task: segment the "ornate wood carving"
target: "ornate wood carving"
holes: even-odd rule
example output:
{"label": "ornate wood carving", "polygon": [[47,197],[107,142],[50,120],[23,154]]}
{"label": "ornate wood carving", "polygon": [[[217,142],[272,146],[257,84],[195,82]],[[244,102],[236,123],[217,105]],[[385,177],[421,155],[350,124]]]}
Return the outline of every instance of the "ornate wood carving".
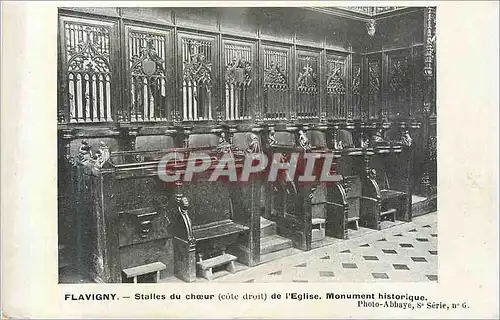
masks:
{"label": "ornate wood carving", "polygon": [[361,80],[361,65],[358,61],[358,63],[353,63],[352,66],[351,93],[352,91],[352,111],[354,118],[358,118],[361,117],[362,112],[361,111],[361,94],[360,90]]}
{"label": "ornate wood carving", "polygon": [[277,141],[275,135],[275,129],[271,127],[269,130],[268,137],[268,145],[269,147],[273,146],[277,144]]}
{"label": "ornate wood carving", "polygon": [[361,70],[360,63],[353,63],[353,67],[352,88],[352,94],[355,95],[359,95],[360,93],[361,72]]}
{"label": "ornate wood carving", "polygon": [[246,47],[227,45],[225,49],[226,49],[226,60],[230,60],[226,62],[225,76],[225,80],[227,84],[234,85],[238,85],[249,86],[252,81],[252,65],[249,60],[250,56],[250,48]]}
{"label": "ornate wood carving", "polygon": [[409,114],[410,95],[412,82],[408,62],[408,56],[406,52],[405,54],[393,57],[389,57],[389,68],[388,91],[389,91],[387,107],[388,107],[388,112],[390,116],[403,116],[407,117]]}
{"label": "ornate wood carving", "polygon": [[183,44],[187,47],[189,51],[187,59],[183,61],[184,66],[183,69],[183,80],[187,81],[191,81],[198,85],[205,87],[209,91],[211,90],[212,82],[211,69],[212,71],[212,65],[207,59],[206,53],[204,49],[212,45],[208,42],[204,42],[196,40],[187,39],[183,39]]}
{"label": "ornate wood carving", "polygon": [[69,22],[65,22],[64,27],[65,32],[66,54],[68,96],[69,106],[69,117],[71,122],[76,122],[111,121],[111,79],[112,75],[110,61],[110,27]]}
{"label": "ornate wood carving", "polygon": [[369,93],[372,94],[379,94],[380,90],[380,65],[379,61],[374,61],[369,63]]}
{"label": "ornate wood carving", "polygon": [[[167,106],[166,100],[167,96],[166,89],[165,54],[166,40],[164,36],[150,33],[134,31],[129,31],[128,36],[130,78],[131,84],[130,91],[131,101],[130,120],[137,121],[147,120],[151,121],[158,120],[166,120]],[[125,113],[124,117],[129,117]]]}
{"label": "ornate wood carving", "polygon": [[181,36],[180,46],[182,61],[182,96],[183,120],[212,120],[212,91],[213,87],[212,70],[212,41],[203,39],[197,39]]}
{"label": "ornate wood carving", "polygon": [[280,63],[278,62],[271,61],[268,66],[264,70],[264,85],[271,88],[286,90],[288,87],[286,71],[282,67]]}
{"label": "ornate wood carving", "polygon": [[231,153],[232,151],[232,144],[226,140],[226,136],[224,132],[221,132],[219,138],[217,148],[218,151],[222,153]]}
{"label": "ornate wood carving", "polygon": [[396,6],[387,6],[377,7],[357,6],[350,6],[348,7],[344,7],[344,9],[361,13],[372,16],[378,14],[387,12],[401,9],[406,7]]}
{"label": "ornate wood carving", "polygon": [[265,119],[284,119],[286,112],[285,108],[289,105],[289,101],[288,66],[288,50],[270,48],[264,48],[263,78],[264,90],[264,107]]}
{"label": "ornate wood carving", "polygon": [[[317,75],[316,70],[312,67],[318,62],[315,58],[308,56],[299,57],[299,61],[301,61],[304,65],[299,73],[297,83],[297,87],[300,92],[312,92],[316,93],[318,89],[317,82]],[[312,61],[313,65],[310,65]]]}
{"label": "ornate wood carving", "polygon": [[412,146],[412,138],[411,138],[409,130],[404,130],[401,137],[401,144],[404,146],[408,147]]}
{"label": "ornate wood carving", "polygon": [[318,80],[319,56],[313,53],[299,52],[297,59],[297,72],[298,76],[297,81],[297,109],[295,112],[297,118],[312,118],[317,117],[319,104],[318,97],[319,89]]}
{"label": "ornate wood carving", "polygon": [[370,119],[375,118],[379,110],[380,106],[380,92],[381,88],[380,84],[381,76],[381,68],[380,63],[377,59],[377,61],[369,61],[368,66],[368,102],[369,106],[368,115]]}
{"label": "ornate wood carving", "polygon": [[431,77],[432,79],[433,73],[434,53],[436,36],[435,31],[435,7],[427,7],[425,11],[426,21],[425,40],[426,44],[425,47],[424,70],[424,74],[427,80],[430,80]]}
{"label": "ornate wood carving", "polygon": [[91,147],[86,140],[82,140],[82,143],[79,149],[79,153],[77,155],[74,163],[78,166],[85,166],[97,168],[101,168],[110,158],[110,151],[108,146],[101,140],[99,148],[94,154]]}
{"label": "ornate wood carving", "polygon": [[308,138],[305,131],[301,130],[299,130],[299,144],[301,148],[302,148],[304,152],[311,150],[311,146]]}
{"label": "ornate wood carving", "polygon": [[253,81],[252,76],[253,67],[252,66],[252,51],[250,46],[245,45],[225,44],[224,48],[225,70],[225,118],[232,120],[250,118],[249,110],[250,108],[249,102],[251,93],[250,88]]}
{"label": "ornate wood carving", "polygon": [[327,59],[327,65],[326,88],[327,95],[326,99],[327,113],[329,117],[333,117],[335,119],[345,119],[349,114],[346,101],[346,68],[345,57],[339,56],[329,56]]}
{"label": "ornate wood carving", "polygon": [[344,80],[342,72],[342,68],[343,67],[339,66],[334,68],[330,73],[327,79],[327,92],[341,95],[345,94],[345,89]]}
{"label": "ornate wood carving", "polygon": [[396,59],[391,59],[390,72],[390,78],[389,85],[392,92],[397,95],[401,92],[406,92],[410,84],[410,80],[409,76],[408,67],[407,57]]}
{"label": "ornate wood carving", "polygon": [[372,19],[366,23],[366,28],[368,35],[373,37],[375,35],[376,31],[376,21]]}
{"label": "ornate wood carving", "polygon": [[261,145],[260,138],[257,134],[253,133],[250,134],[250,139],[248,148],[245,150],[246,154],[251,155],[260,154],[262,153],[262,149]]}

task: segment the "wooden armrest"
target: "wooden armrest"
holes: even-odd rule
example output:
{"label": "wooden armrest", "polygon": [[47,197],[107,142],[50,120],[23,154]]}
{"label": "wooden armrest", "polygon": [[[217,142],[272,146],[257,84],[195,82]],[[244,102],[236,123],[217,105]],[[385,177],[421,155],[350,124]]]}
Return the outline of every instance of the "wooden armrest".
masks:
{"label": "wooden armrest", "polygon": [[361,197],[361,199],[370,201],[374,202],[378,202],[378,199],[373,198],[369,197],[363,197],[365,196]]}

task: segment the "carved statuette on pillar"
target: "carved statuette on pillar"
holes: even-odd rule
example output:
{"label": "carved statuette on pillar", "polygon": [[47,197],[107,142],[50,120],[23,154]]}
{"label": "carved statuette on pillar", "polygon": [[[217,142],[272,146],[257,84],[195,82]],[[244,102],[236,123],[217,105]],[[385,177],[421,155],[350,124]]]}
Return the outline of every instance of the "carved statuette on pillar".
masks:
{"label": "carved statuette on pillar", "polygon": [[188,242],[190,246],[194,246],[196,242],[196,241],[193,235],[192,229],[192,225],[191,220],[188,213],[189,203],[189,201],[187,197],[183,196],[182,192],[180,192],[176,194],[178,206],[178,210],[181,216],[184,221],[186,227]]}
{"label": "carved statuette on pillar", "polygon": [[374,135],[373,134],[372,141],[371,141],[374,145],[376,144],[384,142],[383,131],[382,129],[378,129]]}
{"label": "carved statuette on pillar", "polygon": [[220,136],[219,137],[217,148],[218,151],[222,153],[229,153],[232,151],[231,144],[231,143],[226,140],[226,136],[224,132],[221,132]]}
{"label": "carved statuette on pillar", "polygon": [[262,152],[259,136],[253,133],[251,133],[250,136],[250,140],[248,148],[245,150],[247,155],[261,154]]}
{"label": "carved statuette on pillar", "polygon": [[402,134],[401,139],[401,143],[403,146],[410,147],[412,144],[412,139],[410,135],[409,130],[405,130]]}
{"label": "carved statuette on pillar", "polygon": [[275,135],[275,129],[271,127],[269,130],[268,137],[268,144],[270,147],[276,145],[277,143]]}
{"label": "carved statuette on pillar", "polygon": [[299,130],[299,144],[300,146],[305,152],[311,150],[311,146],[308,138],[306,134],[303,130]]}
{"label": "carved statuette on pillar", "polygon": [[86,166],[98,168],[102,168],[103,164],[110,159],[110,151],[108,146],[101,140],[99,148],[93,155],[91,147],[86,140],[82,140],[82,145],[80,146],[78,155],[76,157],[76,166]]}
{"label": "carved statuette on pillar", "polygon": [[339,139],[338,135],[338,131],[336,128],[333,132],[333,148],[336,150],[341,150],[343,149],[343,145],[342,140]]}

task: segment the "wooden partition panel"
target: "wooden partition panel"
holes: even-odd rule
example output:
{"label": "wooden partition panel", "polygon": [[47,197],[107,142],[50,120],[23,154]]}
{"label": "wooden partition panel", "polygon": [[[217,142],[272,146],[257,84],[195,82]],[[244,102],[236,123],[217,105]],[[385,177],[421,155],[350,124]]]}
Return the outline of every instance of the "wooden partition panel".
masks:
{"label": "wooden partition panel", "polygon": [[139,121],[164,121],[171,120],[174,114],[174,74],[173,70],[174,64],[172,45],[173,33],[171,29],[148,28],[125,24],[125,35],[124,44],[126,59],[126,81],[128,110],[123,110],[122,119],[134,122]]}
{"label": "wooden partition panel", "polygon": [[59,117],[60,122],[79,123],[116,121],[115,113],[121,97],[119,80],[120,72],[118,25],[116,21],[108,19],[83,19],[65,16],[61,16],[59,23],[61,37],[63,41],[59,42],[60,50],[59,71],[61,84],[59,92],[60,96]]}
{"label": "wooden partition panel", "polygon": [[222,41],[222,65],[224,69],[223,100],[224,104],[223,118],[229,120],[248,120],[254,118],[258,102],[256,94],[257,92],[256,88],[258,80],[257,65],[257,47],[254,41],[240,41],[224,38]]}
{"label": "wooden partition panel", "polygon": [[220,116],[221,110],[215,109],[219,105],[218,86],[219,75],[218,71],[219,65],[218,58],[218,44],[216,37],[208,34],[202,35],[183,31],[178,33],[177,50],[178,57],[177,62],[178,66],[177,71],[182,70],[178,74],[178,81],[180,92],[178,102],[181,107],[179,111],[183,121],[212,121]]}

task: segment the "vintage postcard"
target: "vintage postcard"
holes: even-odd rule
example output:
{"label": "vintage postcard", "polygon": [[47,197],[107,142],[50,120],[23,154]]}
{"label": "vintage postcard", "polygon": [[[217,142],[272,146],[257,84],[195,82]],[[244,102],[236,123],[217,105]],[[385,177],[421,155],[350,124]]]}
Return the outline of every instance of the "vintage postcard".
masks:
{"label": "vintage postcard", "polygon": [[2,8],[2,317],[6,318],[359,318],[498,318],[498,2],[230,2],[52,2],[41,3],[3,2]]}

